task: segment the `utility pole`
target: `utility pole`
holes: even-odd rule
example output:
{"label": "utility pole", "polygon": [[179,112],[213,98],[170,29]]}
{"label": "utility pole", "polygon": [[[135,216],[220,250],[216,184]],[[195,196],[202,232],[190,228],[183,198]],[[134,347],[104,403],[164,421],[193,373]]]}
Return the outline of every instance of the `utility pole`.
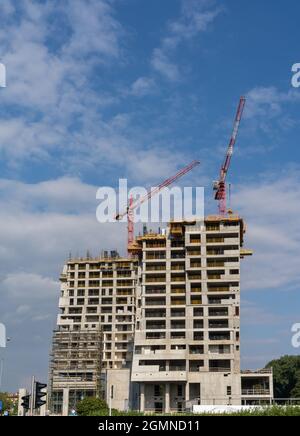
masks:
{"label": "utility pole", "polygon": [[30,416],[33,416],[34,411],[35,399],[35,376],[33,376],[32,379],[31,389],[31,393],[30,410]]}
{"label": "utility pole", "polygon": [[2,356],[0,359],[0,391],[1,393],[2,381],[3,374],[4,364],[4,359]]}
{"label": "utility pole", "polygon": [[4,324],[0,323],[0,354],[2,350],[3,350],[3,354],[2,356],[0,355],[0,391],[1,393],[2,382],[4,367],[4,358],[7,345],[7,341],[8,343],[10,340],[10,338],[7,338],[6,332],[6,328]]}
{"label": "utility pole", "polygon": [[114,391],[114,386],[112,385],[110,385],[109,392],[109,415],[111,418],[112,414],[112,402]]}

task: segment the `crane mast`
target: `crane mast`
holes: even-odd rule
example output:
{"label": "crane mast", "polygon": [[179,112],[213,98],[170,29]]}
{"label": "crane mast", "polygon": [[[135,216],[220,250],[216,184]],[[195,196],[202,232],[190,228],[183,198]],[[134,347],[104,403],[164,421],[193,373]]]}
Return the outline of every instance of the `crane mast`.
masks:
{"label": "crane mast", "polygon": [[246,101],[246,97],[241,97],[239,103],[235,119],[233,130],[227,151],[225,158],[220,171],[220,176],[218,181],[214,183],[214,190],[216,191],[215,195],[215,199],[219,201],[219,212],[221,216],[226,215],[227,210],[226,203],[226,178],[229,170],[232,157],[239,129],[240,124],[242,117]]}

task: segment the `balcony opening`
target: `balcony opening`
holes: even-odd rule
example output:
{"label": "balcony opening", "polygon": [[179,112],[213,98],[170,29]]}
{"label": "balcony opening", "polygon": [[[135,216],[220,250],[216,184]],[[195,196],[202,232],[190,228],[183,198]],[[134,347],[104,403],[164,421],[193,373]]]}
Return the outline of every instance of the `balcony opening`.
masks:
{"label": "balcony opening", "polygon": [[190,360],[189,363],[189,368],[190,372],[197,372],[201,371],[201,370],[204,366],[204,360]]}
{"label": "balcony opening", "polygon": [[209,371],[212,372],[230,372],[231,370],[231,361],[229,360],[210,360],[209,363]]}

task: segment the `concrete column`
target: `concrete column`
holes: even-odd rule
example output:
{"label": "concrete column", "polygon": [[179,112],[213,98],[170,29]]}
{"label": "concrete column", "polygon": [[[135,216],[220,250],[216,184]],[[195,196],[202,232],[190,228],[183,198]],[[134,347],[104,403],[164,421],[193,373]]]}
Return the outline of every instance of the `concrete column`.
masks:
{"label": "concrete column", "polygon": [[190,392],[189,383],[187,382],[185,386],[185,400],[186,402],[190,400]]}
{"label": "concrete column", "polygon": [[169,413],[170,411],[170,385],[168,382],[165,386],[165,413]]}
{"label": "concrete column", "polygon": [[145,410],[145,385],[143,382],[140,386],[140,412],[144,412]]}
{"label": "concrete column", "polygon": [[68,416],[69,414],[69,388],[64,388],[63,391],[63,402],[62,415],[64,416]]}

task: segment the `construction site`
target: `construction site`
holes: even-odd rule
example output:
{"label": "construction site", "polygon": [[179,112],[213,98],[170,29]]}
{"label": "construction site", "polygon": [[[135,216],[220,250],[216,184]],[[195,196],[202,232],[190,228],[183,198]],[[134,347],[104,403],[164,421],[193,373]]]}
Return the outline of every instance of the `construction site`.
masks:
{"label": "construction site", "polygon": [[241,346],[240,325],[241,261],[254,253],[244,246],[246,228],[244,220],[227,207],[227,177],[246,100],[241,96],[238,107],[232,134],[218,180],[213,184],[219,209],[216,214],[189,220],[171,221],[156,233],[144,227],[143,234],[136,237],[134,226],[134,211],[161,191],[197,167],[200,162],[194,161],[140,199],[128,198],[128,207],[114,218],[119,221],[126,216],[128,221],[128,252],[126,258],[115,251],[104,253],[99,257],[70,258],[65,264],[60,278],[61,286],[57,327],[53,334],[49,381],[49,410],[55,415],[69,415],[79,401],[88,396],[102,398],[113,408],[122,411],[133,410],[160,413],[195,411],[198,406],[272,404],[273,396],[273,370],[241,371],[240,358]]}

